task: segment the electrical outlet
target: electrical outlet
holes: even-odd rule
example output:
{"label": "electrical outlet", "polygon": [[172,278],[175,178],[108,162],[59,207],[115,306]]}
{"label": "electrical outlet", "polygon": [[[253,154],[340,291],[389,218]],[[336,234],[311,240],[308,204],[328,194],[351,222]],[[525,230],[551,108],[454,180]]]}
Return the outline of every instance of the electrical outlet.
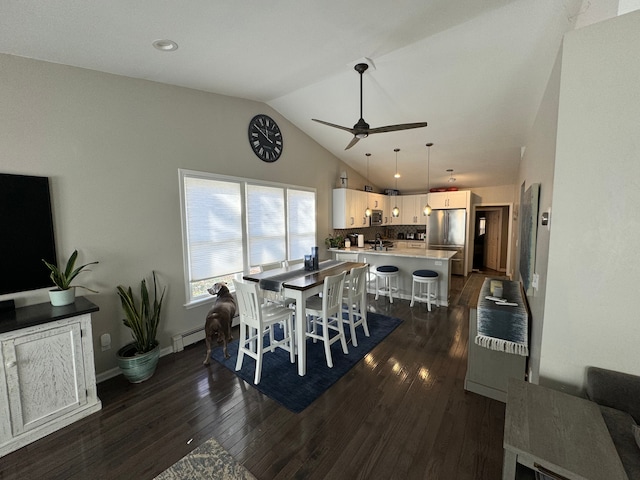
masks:
{"label": "electrical outlet", "polygon": [[110,334],[106,333],[101,335],[100,339],[101,347],[101,351],[105,351],[110,349],[111,347],[111,339]]}
{"label": "electrical outlet", "polygon": [[434,262],[435,266],[442,266],[442,261],[437,260]]}

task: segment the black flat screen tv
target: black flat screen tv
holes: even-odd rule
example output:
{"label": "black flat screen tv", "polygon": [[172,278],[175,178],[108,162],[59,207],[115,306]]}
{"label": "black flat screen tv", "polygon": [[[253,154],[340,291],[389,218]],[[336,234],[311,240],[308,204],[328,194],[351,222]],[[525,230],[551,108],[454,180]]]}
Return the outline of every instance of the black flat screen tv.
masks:
{"label": "black flat screen tv", "polygon": [[32,290],[54,286],[49,277],[50,272],[42,260],[45,259],[53,264],[57,264],[49,184],[49,179],[45,177],[29,176],[0,173],[0,272],[0,295]]}

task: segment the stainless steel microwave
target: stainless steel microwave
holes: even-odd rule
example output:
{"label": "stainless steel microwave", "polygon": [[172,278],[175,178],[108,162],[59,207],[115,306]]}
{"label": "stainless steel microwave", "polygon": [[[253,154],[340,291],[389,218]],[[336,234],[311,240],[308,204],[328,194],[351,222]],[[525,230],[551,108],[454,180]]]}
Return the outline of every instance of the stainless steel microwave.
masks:
{"label": "stainless steel microwave", "polygon": [[370,220],[370,226],[378,226],[383,224],[383,211],[381,210],[372,210]]}

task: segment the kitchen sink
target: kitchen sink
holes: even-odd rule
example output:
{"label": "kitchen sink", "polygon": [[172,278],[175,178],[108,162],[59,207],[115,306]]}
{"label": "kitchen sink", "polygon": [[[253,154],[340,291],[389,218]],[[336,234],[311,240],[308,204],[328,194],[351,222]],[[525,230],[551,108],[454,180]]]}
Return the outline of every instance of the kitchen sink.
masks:
{"label": "kitchen sink", "polygon": [[371,245],[371,249],[374,250],[379,250],[386,251],[393,248],[394,246],[394,242],[392,241],[384,240],[382,241],[382,245],[380,245],[380,241],[372,240],[368,240],[364,243]]}

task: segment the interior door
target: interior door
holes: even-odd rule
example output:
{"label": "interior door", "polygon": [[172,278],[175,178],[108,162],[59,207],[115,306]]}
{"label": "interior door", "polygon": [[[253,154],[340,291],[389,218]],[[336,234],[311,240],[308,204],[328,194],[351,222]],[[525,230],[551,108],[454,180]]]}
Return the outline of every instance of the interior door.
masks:
{"label": "interior door", "polygon": [[499,270],[501,225],[501,211],[497,210],[485,211],[486,225],[485,256],[485,266],[490,269],[495,270]]}

